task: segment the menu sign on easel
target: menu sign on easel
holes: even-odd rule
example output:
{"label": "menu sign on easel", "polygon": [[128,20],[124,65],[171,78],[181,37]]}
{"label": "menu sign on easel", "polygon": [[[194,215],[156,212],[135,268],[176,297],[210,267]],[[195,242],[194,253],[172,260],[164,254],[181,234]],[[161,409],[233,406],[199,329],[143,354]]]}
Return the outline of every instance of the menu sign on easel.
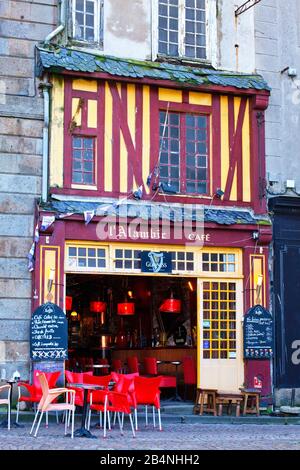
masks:
{"label": "menu sign on easel", "polygon": [[50,302],[47,302],[36,309],[32,316],[30,331],[30,356],[33,361],[65,361],[68,357],[68,331],[66,315],[60,307]]}
{"label": "menu sign on easel", "polygon": [[273,355],[273,319],[269,311],[260,305],[257,305],[249,309],[244,318],[243,333],[244,331],[244,359],[270,359]]}

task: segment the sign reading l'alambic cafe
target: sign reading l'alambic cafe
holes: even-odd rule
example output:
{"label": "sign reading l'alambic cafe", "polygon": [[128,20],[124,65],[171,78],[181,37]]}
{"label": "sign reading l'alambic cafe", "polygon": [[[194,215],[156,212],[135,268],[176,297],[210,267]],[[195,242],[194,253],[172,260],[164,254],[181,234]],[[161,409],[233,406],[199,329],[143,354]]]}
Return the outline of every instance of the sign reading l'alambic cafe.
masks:
{"label": "sign reading l'alambic cafe", "polygon": [[170,243],[174,242],[179,243],[186,243],[201,244],[211,241],[211,233],[204,233],[204,229],[193,230],[192,227],[188,227],[182,228],[182,225],[178,226],[174,225],[166,226],[153,226],[146,224],[140,224],[110,223],[101,230],[101,223],[97,229],[98,238],[102,240],[104,239],[115,240],[131,240],[141,242],[152,242],[154,241],[162,243]]}

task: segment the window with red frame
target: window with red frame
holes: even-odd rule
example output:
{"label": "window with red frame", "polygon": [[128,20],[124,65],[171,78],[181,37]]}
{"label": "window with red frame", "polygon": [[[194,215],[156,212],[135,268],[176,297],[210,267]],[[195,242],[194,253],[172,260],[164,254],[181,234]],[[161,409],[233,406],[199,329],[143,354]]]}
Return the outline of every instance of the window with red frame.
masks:
{"label": "window with red frame", "polygon": [[209,189],[208,186],[209,181],[208,160],[208,117],[201,115],[160,111],[160,148],[159,179],[163,189],[173,192],[192,194],[207,194]]}
{"label": "window with red frame", "polygon": [[90,185],[95,184],[95,137],[89,137],[73,136],[72,143],[72,183],[77,184]]}

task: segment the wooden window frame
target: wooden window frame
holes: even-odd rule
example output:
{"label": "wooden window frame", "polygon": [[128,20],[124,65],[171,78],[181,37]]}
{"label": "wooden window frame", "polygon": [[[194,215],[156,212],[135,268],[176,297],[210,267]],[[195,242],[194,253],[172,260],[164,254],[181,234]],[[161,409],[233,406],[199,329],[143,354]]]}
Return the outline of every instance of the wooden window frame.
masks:
{"label": "wooden window frame", "polygon": [[[205,8],[206,14],[206,58],[198,59],[187,57],[182,52],[176,57],[181,59],[183,63],[186,62],[200,62],[210,64],[217,67],[217,0],[206,0]],[[156,60],[159,57],[167,57],[171,58],[173,57],[159,54],[159,34],[158,30],[159,6],[159,0],[153,0],[152,5],[152,60]],[[181,43],[184,39],[184,28],[181,28],[181,36],[182,38]]]}
{"label": "wooden window frame", "polygon": [[[72,10],[71,14],[72,18],[72,29],[71,27],[73,41],[79,44],[84,46],[91,45],[103,48],[103,18],[104,4],[104,0],[83,0],[84,4],[84,13],[86,6],[86,2],[89,1],[94,4],[94,15],[93,13],[94,21],[94,39],[93,41],[85,39],[76,38],[76,30],[75,32],[76,24],[76,4],[78,0],[71,0],[71,6]],[[84,18],[84,23],[86,21]]]}
{"label": "wooden window frame", "polygon": [[[83,135],[74,133],[72,136],[72,153],[71,158],[72,162],[71,177],[71,183],[72,187],[80,185],[84,187],[89,186],[96,186],[96,170],[97,166],[96,161],[96,137]],[[93,144],[92,146],[93,154],[92,162],[93,170],[89,172],[85,171],[84,168],[80,171],[74,170],[74,157],[73,153],[75,149],[79,149],[84,152],[85,147],[79,147],[81,148],[74,147],[74,141],[76,138],[84,140],[85,139],[91,139]],[[73,181],[73,172],[75,171],[77,173],[81,173],[82,177],[86,173],[92,173],[93,178],[91,183],[85,183],[84,181],[78,182]],[[85,160],[83,155],[81,155],[81,161],[84,165]]]}
{"label": "wooden window frame", "polygon": [[[159,122],[158,124],[160,129],[160,112],[166,112],[179,114],[179,131],[180,135],[179,139],[180,143],[179,162],[180,172],[179,170],[180,190],[176,195],[179,196],[198,197],[210,195],[211,178],[210,174],[212,165],[210,148],[211,144],[211,120],[209,111],[202,106],[194,105],[190,105],[186,103],[164,103],[160,101],[159,104],[159,109],[158,116]],[[196,192],[192,193],[186,192],[186,180],[187,182],[186,170],[186,116],[188,115],[206,117],[206,135],[207,151],[206,155],[207,161],[206,173],[207,171],[206,190],[205,194]],[[159,152],[161,152],[161,147],[160,143],[161,137],[159,128]],[[159,153],[158,165],[160,168],[160,155]]]}

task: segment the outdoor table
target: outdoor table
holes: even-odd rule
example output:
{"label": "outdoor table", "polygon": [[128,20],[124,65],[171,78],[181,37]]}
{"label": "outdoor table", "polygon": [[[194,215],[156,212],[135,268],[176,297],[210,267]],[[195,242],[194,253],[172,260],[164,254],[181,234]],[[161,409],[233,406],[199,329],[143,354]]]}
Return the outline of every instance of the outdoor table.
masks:
{"label": "outdoor table", "polygon": [[168,399],[168,401],[182,401],[182,399],[179,394],[178,391],[178,366],[181,365],[182,362],[181,361],[163,360],[159,360],[158,359],[157,364],[171,364],[175,366],[176,385],[175,394],[174,396]]}
{"label": "outdoor table", "polygon": [[[11,388],[10,395],[10,417],[11,417],[12,404],[13,386],[15,384],[20,382],[13,379],[1,379],[0,384],[3,382],[3,384],[9,384]],[[16,422],[15,420],[13,423],[11,419],[10,419],[11,427],[23,428],[25,426]],[[8,417],[7,415],[7,419],[2,421],[0,424],[0,428],[9,426],[8,425]]]}
{"label": "outdoor table", "polygon": [[[95,372],[98,370],[101,371],[101,369],[109,369],[111,366],[108,364],[96,364],[92,366],[95,369],[97,370]],[[101,374],[97,374],[95,373],[95,375],[99,375]]]}
{"label": "outdoor table", "polygon": [[101,390],[105,389],[105,387],[101,385],[90,384],[84,383],[68,383],[69,388],[82,388],[84,391],[83,409],[82,414],[81,427],[74,432],[74,436],[77,437],[96,438],[96,436],[91,433],[85,426],[87,413],[88,402],[87,397],[88,399],[88,391],[91,390]]}

